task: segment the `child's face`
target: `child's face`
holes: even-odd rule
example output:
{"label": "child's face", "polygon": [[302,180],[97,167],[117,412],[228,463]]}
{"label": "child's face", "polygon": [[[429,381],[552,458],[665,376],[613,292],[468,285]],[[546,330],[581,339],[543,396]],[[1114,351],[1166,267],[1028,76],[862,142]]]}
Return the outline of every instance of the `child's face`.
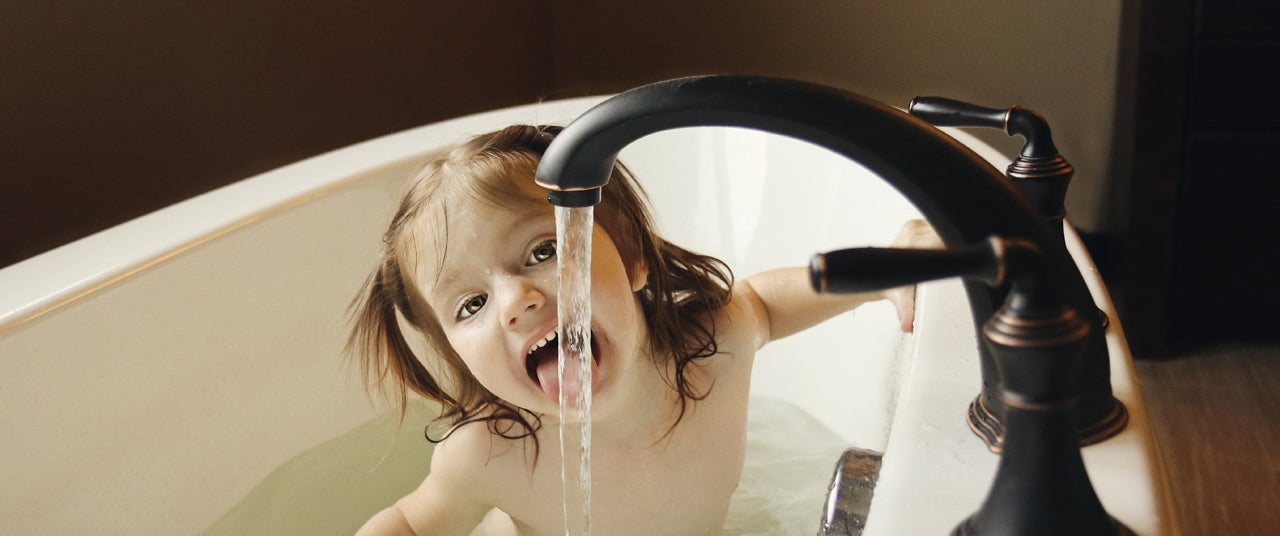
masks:
{"label": "child's face", "polygon": [[[431,306],[449,342],[478,381],[491,392],[510,403],[544,415],[558,415],[558,393],[554,383],[556,342],[530,352],[557,331],[557,302],[558,280],[554,211],[550,205],[502,209],[473,201],[449,207],[447,248],[428,240],[432,253],[419,260],[416,272],[422,294]],[[630,368],[640,361],[646,333],[640,305],[634,294],[648,273],[638,268],[630,279],[614,243],[598,224],[592,236],[592,349],[596,366],[593,377],[593,414],[607,412],[611,392],[617,391]],[[432,233],[421,227],[417,233]],[[441,263],[441,251],[447,251]]]}

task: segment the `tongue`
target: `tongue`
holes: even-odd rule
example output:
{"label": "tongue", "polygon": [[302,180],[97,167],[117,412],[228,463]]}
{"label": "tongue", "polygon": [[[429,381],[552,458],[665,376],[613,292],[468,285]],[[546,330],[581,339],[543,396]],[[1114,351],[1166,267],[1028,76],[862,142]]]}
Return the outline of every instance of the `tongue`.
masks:
{"label": "tongue", "polygon": [[[541,357],[537,364],[536,371],[540,386],[546,395],[558,403],[560,399],[560,384],[558,374],[558,367],[557,352],[547,352],[547,356]],[[565,391],[571,407],[576,407],[582,384],[579,378],[580,363],[576,356],[567,356],[565,367]],[[598,368],[593,359],[592,364],[592,384],[597,376]]]}

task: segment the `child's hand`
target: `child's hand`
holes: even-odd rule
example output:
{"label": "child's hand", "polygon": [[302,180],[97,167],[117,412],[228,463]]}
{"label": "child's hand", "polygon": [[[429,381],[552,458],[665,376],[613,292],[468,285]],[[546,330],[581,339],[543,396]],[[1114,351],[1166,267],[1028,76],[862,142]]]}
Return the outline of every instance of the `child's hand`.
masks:
{"label": "child's hand", "polygon": [[[913,219],[907,221],[902,227],[890,247],[903,248],[930,249],[939,249],[945,247],[932,227],[924,219]],[[914,322],[916,286],[910,285],[889,290],[885,292],[885,297],[894,304],[899,318],[902,331],[908,333],[912,332]]]}

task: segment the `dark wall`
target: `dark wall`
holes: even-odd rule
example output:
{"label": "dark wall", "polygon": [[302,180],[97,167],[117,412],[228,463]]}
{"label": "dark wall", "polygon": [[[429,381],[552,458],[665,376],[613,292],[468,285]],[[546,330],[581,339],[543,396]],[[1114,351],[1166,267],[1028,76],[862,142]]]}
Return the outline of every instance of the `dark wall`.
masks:
{"label": "dark wall", "polygon": [[294,161],[363,140],[448,117],[535,101],[545,96],[549,54],[540,30],[544,7],[533,1],[475,2],[287,2],[276,0],[209,2],[130,1],[120,2],[18,0],[0,3],[0,267],[206,191]]}
{"label": "dark wall", "polygon": [[[3,266],[200,193],[300,159],[383,134],[463,114],[548,99],[606,93],[673,76],[733,72],[800,78],[857,91],[901,107],[918,94],[939,94],[994,106],[1021,104],[1052,118],[1055,139],[1078,169],[1067,202],[1074,224],[1088,230],[1105,229],[1112,150],[1119,6],[1103,2],[1037,4],[1008,0],[972,4],[930,0],[902,0],[891,4],[820,0],[795,5],[764,0],[720,2],[589,0],[472,2],[425,0],[353,3],[332,0],[292,3],[275,0],[190,3],[137,0],[108,7],[89,1],[10,0],[0,3],[0,262]],[[997,132],[975,132],[998,149],[1013,155],[1021,144]]]}

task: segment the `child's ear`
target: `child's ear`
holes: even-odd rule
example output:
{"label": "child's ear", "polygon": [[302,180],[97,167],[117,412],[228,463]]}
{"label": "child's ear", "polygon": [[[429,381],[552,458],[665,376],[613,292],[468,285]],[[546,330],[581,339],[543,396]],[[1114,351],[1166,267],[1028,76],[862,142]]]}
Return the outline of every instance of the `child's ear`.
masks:
{"label": "child's ear", "polygon": [[633,292],[638,292],[644,288],[647,284],[647,279],[649,272],[647,266],[644,262],[637,262],[631,271],[631,282]]}

